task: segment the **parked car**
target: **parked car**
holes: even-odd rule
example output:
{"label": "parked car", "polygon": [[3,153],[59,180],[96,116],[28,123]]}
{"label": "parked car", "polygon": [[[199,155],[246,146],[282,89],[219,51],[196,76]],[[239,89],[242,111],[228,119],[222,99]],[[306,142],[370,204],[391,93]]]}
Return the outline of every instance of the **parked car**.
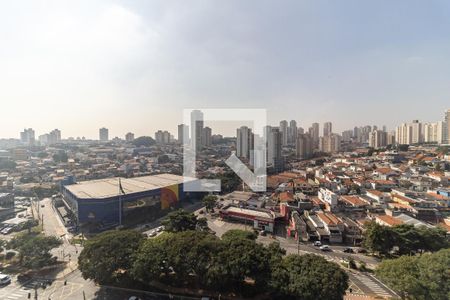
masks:
{"label": "parked car", "polygon": [[160,226],[158,227],[157,227],[156,231],[159,232],[161,232],[165,229],[164,226]]}
{"label": "parked car", "polygon": [[0,285],[6,285],[10,283],[11,283],[11,277],[9,275],[3,274],[0,273]]}
{"label": "parked car", "polygon": [[323,246],[321,245],[323,244],[319,241],[315,241],[313,245],[317,247]]}
{"label": "parked car", "polygon": [[261,236],[266,236],[266,231],[265,230],[261,230],[260,233]]}
{"label": "parked car", "polygon": [[148,235],[148,237],[155,237],[157,234],[157,232],[155,231],[151,231]]}
{"label": "parked car", "polygon": [[324,246],[320,246],[320,250],[323,251],[331,251],[331,248],[327,245],[322,245]]}
{"label": "parked car", "polygon": [[359,250],[358,248],[356,252],[359,253],[367,253],[366,249],[362,248],[359,248]]}
{"label": "parked car", "polygon": [[346,253],[354,253],[353,249],[348,247],[344,249],[343,252]]}
{"label": "parked car", "polygon": [[10,233],[13,229],[13,227],[11,226],[9,226],[5,228],[0,232],[5,235]]}

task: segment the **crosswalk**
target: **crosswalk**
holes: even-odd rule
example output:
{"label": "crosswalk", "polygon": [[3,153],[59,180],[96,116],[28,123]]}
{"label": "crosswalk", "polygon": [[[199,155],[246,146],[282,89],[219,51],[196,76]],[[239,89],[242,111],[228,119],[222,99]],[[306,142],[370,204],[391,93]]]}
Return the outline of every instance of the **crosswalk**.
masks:
{"label": "crosswalk", "polygon": [[8,300],[31,299],[34,297],[34,290],[35,286],[40,284],[43,282],[40,280],[32,280],[22,285],[16,282],[17,283],[11,283],[11,285],[4,287],[0,292],[0,298],[3,299]]}
{"label": "crosswalk", "polygon": [[375,294],[378,296],[380,296],[388,298],[392,297],[392,293],[389,291],[384,287],[382,285],[378,280],[374,278],[370,275],[362,274],[358,275],[358,280],[359,280],[366,286]]}
{"label": "crosswalk", "polygon": [[[15,279],[10,285],[0,288],[0,300],[14,300],[31,299],[35,299],[35,294],[37,293],[39,299],[50,299],[61,300],[66,299],[71,296],[80,291],[83,284],[66,282],[66,284],[61,280],[56,280],[51,283],[51,285],[46,285],[46,289],[42,287],[42,283],[47,281],[43,279],[34,279],[21,285]],[[34,289],[37,287],[37,290]]]}

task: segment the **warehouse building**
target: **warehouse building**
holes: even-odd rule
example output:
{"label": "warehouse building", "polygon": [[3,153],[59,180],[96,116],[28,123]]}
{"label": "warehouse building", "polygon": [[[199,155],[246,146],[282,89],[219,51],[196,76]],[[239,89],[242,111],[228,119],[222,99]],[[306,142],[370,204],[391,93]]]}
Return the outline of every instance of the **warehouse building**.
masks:
{"label": "warehouse building", "polygon": [[192,184],[197,179],[168,174],[159,174],[157,175],[129,178],[111,178],[81,182],[62,186],[62,201],[69,211],[76,226],[87,226],[90,231],[99,231],[114,227],[120,224],[129,225],[153,220],[166,214],[171,207],[179,207],[185,200],[198,198],[198,194],[185,192],[183,187],[187,184]]}

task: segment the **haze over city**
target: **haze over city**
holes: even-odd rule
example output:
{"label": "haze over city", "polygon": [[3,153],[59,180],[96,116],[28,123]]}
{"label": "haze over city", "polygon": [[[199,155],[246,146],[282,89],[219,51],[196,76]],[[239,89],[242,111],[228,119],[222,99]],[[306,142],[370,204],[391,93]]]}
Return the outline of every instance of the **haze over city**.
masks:
{"label": "haze over city", "polygon": [[[283,7],[273,1],[223,1],[219,2],[197,1],[83,1],[71,2],[49,1],[9,1],[0,3],[0,97],[2,105],[0,136],[18,138],[18,132],[32,126],[39,134],[60,128],[64,138],[82,136],[96,139],[100,126],[110,128],[110,136],[122,136],[130,130],[137,135],[151,135],[161,127],[175,133],[177,124],[182,123],[182,108],[267,108],[269,123],[278,124],[279,120],[297,120],[300,126],[309,127],[310,123],[332,121],[337,132],[365,124],[386,125],[392,130],[398,123],[414,120],[433,121],[442,119],[442,112],[449,107],[450,91],[450,4],[446,1],[430,1],[425,5],[420,1],[352,1],[340,2],[318,1],[285,1]],[[236,126],[219,126],[215,132],[233,136]]]}

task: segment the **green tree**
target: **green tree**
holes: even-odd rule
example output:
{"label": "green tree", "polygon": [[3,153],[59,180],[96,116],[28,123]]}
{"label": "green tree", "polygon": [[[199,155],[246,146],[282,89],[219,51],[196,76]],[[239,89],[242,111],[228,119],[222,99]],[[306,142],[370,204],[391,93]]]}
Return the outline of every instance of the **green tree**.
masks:
{"label": "green tree", "polygon": [[233,229],[229,230],[222,235],[221,239],[225,241],[230,241],[238,239],[246,239],[254,241],[257,239],[257,234],[253,231],[249,231],[236,229]]}
{"label": "green tree", "polygon": [[42,151],[38,153],[37,156],[39,158],[44,159],[42,158],[46,158],[48,157],[48,153],[44,151]]}
{"label": "green tree", "polygon": [[164,232],[164,233],[154,238],[145,240],[140,246],[134,256],[134,261],[132,266],[131,273],[134,279],[147,284],[153,281],[162,281],[162,275],[167,275],[171,273],[169,262],[168,252],[167,250],[171,243],[173,234]]}
{"label": "green tree", "polygon": [[8,249],[14,249],[19,252],[19,257],[20,263],[24,266],[29,268],[36,269],[49,265],[55,262],[55,260],[50,253],[50,250],[59,246],[62,244],[61,240],[55,237],[51,236],[44,236],[39,234],[31,233],[27,233],[18,235],[9,242],[7,246]]}
{"label": "green tree", "polygon": [[121,231],[110,231],[104,232],[87,241],[84,248],[80,254],[78,261],[82,274],[85,279],[91,279],[100,284],[117,282],[130,271],[133,263],[133,256],[144,239],[143,235],[133,230],[125,230]]}
{"label": "green tree", "polygon": [[421,256],[401,256],[400,258],[389,260],[385,260],[376,268],[376,273],[379,278],[398,293],[402,299],[439,300],[449,299],[450,293],[450,262],[450,249],[444,249],[435,253],[429,254],[425,254]]}
{"label": "green tree", "polygon": [[367,249],[372,252],[377,252],[383,255],[387,255],[393,247],[398,239],[397,239],[394,231],[390,227],[380,225],[375,222],[370,222],[365,225],[365,228],[363,246]]}
{"label": "green tree", "polygon": [[411,254],[415,252],[422,247],[421,242],[421,237],[418,230],[412,225],[404,224],[403,224],[392,227],[390,230],[394,233],[395,240],[394,245],[398,247],[398,254],[402,255],[407,254]]}
{"label": "green tree", "polygon": [[213,283],[211,287],[217,289],[222,289],[228,291],[241,291],[244,285],[244,279],[249,278],[254,280],[254,286],[260,290],[264,290],[269,280],[271,268],[270,263],[270,254],[263,245],[255,242],[256,241],[247,237],[246,234],[242,235],[236,234],[238,231],[234,231],[235,238],[222,238],[222,246],[214,261],[214,265],[208,273],[209,279]]}
{"label": "green tree", "polygon": [[155,142],[153,138],[148,136],[141,136],[132,141],[132,144],[136,146],[137,147],[147,147],[151,146],[155,144]]}
{"label": "green tree", "polygon": [[192,213],[190,213],[182,209],[179,209],[168,214],[166,218],[160,223],[165,226],[165,230],[169,232],[177,232],[189,230],[196,230],[198,221],[196,216]]}
{"label": "green tree", "polygon": [[300,299],[304,300],[327,299],[342,299],[348,286],[348,276],[337,264],[329,262],[322,257],[312,254],[300,255],[289,255],[285,257],[280,265],[273,271],[271,283],[272,288],[284,299]]}
{"label": "green tree", "polygon": [[215,206],[217,202],[217,196],[210,194],[205,196],[204,195],[202,202],[205,207],[207,211],[211,211]]}
{"label": "green tree", "polygon": [[426,299],[434,299],[439,300],[450,299],[450,249],[444,249],[432,254],[425,254],[421,256],[418,261],[418,268],[420,271],[420,281],[425,284],[426,290]]}

